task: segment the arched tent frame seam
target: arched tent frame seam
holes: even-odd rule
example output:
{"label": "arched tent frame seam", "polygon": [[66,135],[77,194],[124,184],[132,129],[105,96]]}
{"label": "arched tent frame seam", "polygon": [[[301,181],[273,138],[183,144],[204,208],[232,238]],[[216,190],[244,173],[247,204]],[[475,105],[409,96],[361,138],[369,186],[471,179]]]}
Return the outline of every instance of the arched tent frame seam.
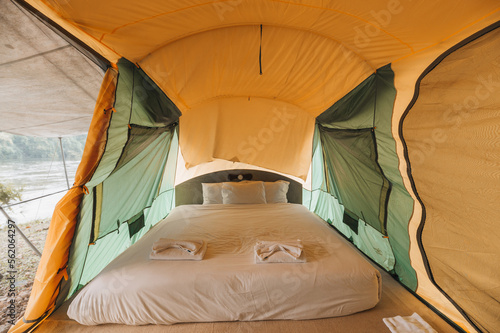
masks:
{"label": "arched tent frame seam", "polygon": [[[298,105],[294,103],[273,97],[258,96],[238,95],[219,95],[203,100],[199,101],[192,105],[188,105],[183,98],[179,94],[175,97],[177,97],[186,109],[184,111],[190,110],[201,105],[226,98],[257,98],[270,100],[279,101],[292,105],[307,113],[316,118],[320,114],[325,111],[324,109],[317,115],[312,115],[309,111]],[[141,67],[139,63],[135,63],[137,67],[141,70],[159,87],[161,86],[150,76],[146,70]],[[363,79],[364,80],[376,73],[376,69],[373,69],[367,62],[363,62],[372,69],[372,72]],[[167,97],[172,100],[166,92],[164,93]],[[338,101],[334,101],[329,103],[331,105]],[[339,99],[343,98],[345,95],[339,98]]]}
{"label": "arched tent frame seam", "polygon": [[[389,36],[400,43],[408,48],[413,52],[413,48],[408,44],[379,26],[370,21],[344,11],[337,10],[332,8],[327,8],[319,6],[314,6],[310,5],[293,3],[288,1],[278,0],[273,0],[271,1],[286,4],[292,6],[292,5],[304,7],[321,10],[325,10],[333,12],[347,16],[364,23],[369,25]],[[163,16],[182,11],[191,9],[193,8],[217,4],[215,3],[231,2],[235,0],[219,0],[217,1],[212,1],[183,8],[168,12],[161,13],[125,24],[115,28],[109,33],[103,33],[99,39],[99,42],[103,43],[102,41],[106,35],[111,35],[120,29],[126,27],[157,18]],[[43,0],[45,4],[45,0]]]}
{"label": "arched tent frame seam", "polygon": [[194,36],[200,34],[204,33],[218,30],[231,28],[252,26],[259,27],[262,25],[268,27],[282,28],[299,31],[306,32],[319,36],[332,41],[342,47],[346,49],[354,54],[374,72],[376,71],[376,68],[370,64],[367,60],[352,48],[349,47],[344,43],[335,38],[311,29],[302,28],[298,28],[293,26],[276,24],[267,24],[259,22],[247,22],[244,24],[235,24],[219,25],[215,27],[207,28],[196,31],[191,32],[163,42],[161,45],[154,49],[149,52],[144,56],[135,62],[140,63],[145,60],[151,55],[161,49],[177,41]]}
{"label": "arched tent frame seam", "polygon": [[[422,258],[427,275],[430,281],[467,321],[472,326],[479,332],[483,331],[471,320],[467,314],[439,285],[435,280],[423,245],[422,236],[423,230],[425,226],[426,214],[426,209],[417,191],[415,182],[412,175],[411,165],[408,152],[408,148],[403,133],[403,124],[406,117],[417,101],[419,96],[421,81],[437,66],[449,55],[464,46],[487,33],[500,27],[500,21],[498,21],[484,28],[472,35],[453,46],[444,52],[427,67],[418,78],[415,84],[415,92],[412,99],[408,105],[400,119],[399,123],[398,134],[403,146],[404,156],[407,166],[407,175],[411,185],[412,190],[422,210],[422,216],[417,229],[417,233],[416,237],[418,245]],[[500,10],[500,8],[493,12]]]}

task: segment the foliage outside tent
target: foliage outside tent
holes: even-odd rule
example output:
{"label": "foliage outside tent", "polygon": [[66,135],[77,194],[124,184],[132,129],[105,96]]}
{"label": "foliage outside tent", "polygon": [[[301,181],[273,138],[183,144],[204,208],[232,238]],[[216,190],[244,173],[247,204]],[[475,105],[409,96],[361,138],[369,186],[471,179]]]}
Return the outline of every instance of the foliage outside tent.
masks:
{"label": "foliage outside tent", "polygon": [[[14,161],[31,159],[38,160],[49,160],[54,158],[59,159],[62,157],[60,155],[59,138],[34,137],[14,135],[7,133],[0,133],[0,163],[8,161]],[[78,136],[61,138],[64,149],[66,160],[80,160],[85,142],[86,135],[80,135]]]}
{"label": "foliage outside tent", "polygon": [[22,200],[22,187],[19,188],[9,184],[4,184],[0,183],[0,205],[4,206],[9,204],[11,201],[16,200]]}

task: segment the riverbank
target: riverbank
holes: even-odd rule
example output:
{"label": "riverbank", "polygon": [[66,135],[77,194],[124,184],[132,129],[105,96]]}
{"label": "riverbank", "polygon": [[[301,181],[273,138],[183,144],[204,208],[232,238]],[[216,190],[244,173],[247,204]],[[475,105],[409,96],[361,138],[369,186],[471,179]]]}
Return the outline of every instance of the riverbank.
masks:
{"label": "riverbank", "polygon": [[[8,228],[3,224],[0,230],[0,273],[2,276],[0,280],[0,309],[2,309],[0,316],[0,333],[7,332],[11,325],[7,322],[11,320],[8,307],[13,299],[14,300],[15,312],[14,310],[15,317],[14,322],[20,319],[24,313],[29,297],[40,258],[29,246],[20,235],[16,234],[14,252],[9,252],[9,238]],[[48,230],[50,219],[42,219],[19,225],[21,230],[40,252],[42,252]],[[8,261],[13,254],[15,254],[15,265],[14,274],[10,274],[11,269]],[[14,282],[14,289],[15,297],[9,295],[11,282]],[[12,277],[10,281],[8,279]]]}
{"label": "riverbank", "polygon": [[[34,160],[28,161],[16,162],[0,161],[0,183],[11,186],[17,189],[22,189],[21,193],[22,201],[28,201],[22,204],[17,204],[15,199],[9,204],[15,204],[7,211],[11,218],[19,224],[41,219],[50,218],[54,210],[55,205],[64,195],[68,188],[68,184],[72,186],[79,161],[75,160],[66,160],[66,169],[68,176],[68,182],[66,180],[64,164],[60,161],[56,160],[40,161]],[[0,225],[5,223],[3,216],[0,216]],[[37,201],[32,199],[43,197]]]}

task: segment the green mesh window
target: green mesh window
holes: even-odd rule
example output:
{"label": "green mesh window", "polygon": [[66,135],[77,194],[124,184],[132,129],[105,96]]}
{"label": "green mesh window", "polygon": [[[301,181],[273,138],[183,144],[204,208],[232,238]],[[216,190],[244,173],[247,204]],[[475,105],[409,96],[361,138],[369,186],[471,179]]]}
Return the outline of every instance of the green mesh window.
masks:
{"label": "green mesh window", "polygon": [[[315,154],[313,158],[312,179],[313,189],[310,202],[310,208],[324,218],[331,218],[336,228],[349,237],[353,237],[355,244],[365,253],[388,270],[394,269],[400,281],[414,291],[417,286],[417,279],[408,254],[410,245],[408,230],[408,222],[413,212],[413,199],[406,190],[399,168],[399,161],[392,132],[393,128],[392,121],[396,90],[394,86],[394,75],[390,64],[380,68],[355,88],[316,118],[318,126],[340,130],[335,132],[317,130],[315,134]],[[355,219],[368,222],[357,223],[358,234],[352,229],[356,226]],[[347,178],[340,182],[333,181],[342,177],[344,172]],[[383,256],[379,255],[381,247],[386,249]],[[341,130],[350,130],[356,132],[348,133]],[[354,176],[355,181],[348,180]],[[347,210],[348,216],[344,214]]]}
{"label": "green mesh window", "polygon": [[129,131],[128,139],[123,150],[119,160],[113,172],[113,173],[119,170],[122,166],[126,164],[148,147],[161,135],[165,132],[173,130],[170,126],[156,128],[152,128],[135,125],[131,125]]}
{"label": "green mesh window", "polygon": [[372,128],[358,129],[333,129],[319,126],[321,142],[322,143],[328,192],[337,198],[342,205],[351,212],[352,217],[360,218],[382,233],[386,235],[387,204],[390,191],[390,183],[384,175],[377,161],[377,153],[374,133]]}

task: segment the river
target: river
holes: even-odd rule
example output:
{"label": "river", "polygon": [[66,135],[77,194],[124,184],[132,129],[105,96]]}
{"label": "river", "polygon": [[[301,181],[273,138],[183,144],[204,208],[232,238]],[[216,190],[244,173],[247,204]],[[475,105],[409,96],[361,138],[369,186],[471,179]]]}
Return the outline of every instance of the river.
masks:
{"label": "river", "polygon": [[[63,162],[57,159],[50,161],[26,161],[6,162],[0,161],[0,182],[4,184],[13,185],[16,187],[23,187],[22,196],[23,201],[60,191],[64,191],[63,192],[40,199],[17,205],[11,207],[6,209],[7,212],[14,221],[19,224],[26,223],[38,219],[51,218],[55,205],[64,195],[68,189],[65,175]],[[69,183],[72,186],[79,161],[66,161]],[[0,214],[0,226],[5,226],[7,221],[3,214]]]}

